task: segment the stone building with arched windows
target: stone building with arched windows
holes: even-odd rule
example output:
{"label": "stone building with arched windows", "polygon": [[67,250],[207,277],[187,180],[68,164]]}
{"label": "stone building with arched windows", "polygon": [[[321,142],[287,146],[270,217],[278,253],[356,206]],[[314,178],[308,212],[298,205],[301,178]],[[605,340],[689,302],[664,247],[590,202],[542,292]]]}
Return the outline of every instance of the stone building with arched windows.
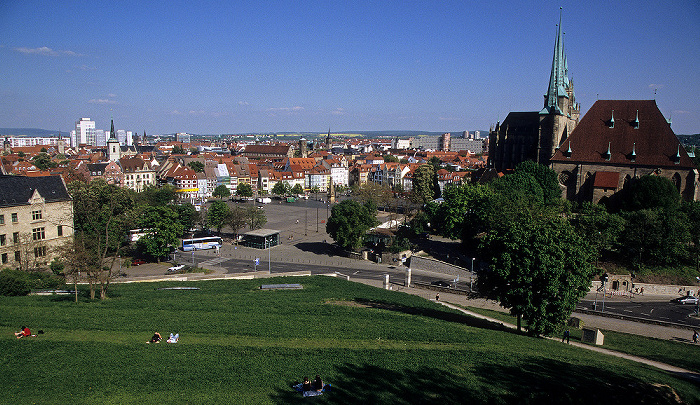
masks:
{"label": "stone building with arched windows", "polygon": [[697,200],[699,196],[698,169],[677,138],[654,100],[599,100],[589,109],[568,138],[563,141],[550,160],[552,169],[557,173],[564,198],[578,202],[588,201],[597,203],[610,198],[628,185],[630,181],[645,175],[657,175],[667,178],[673,182],[684,200],[689,201]]}

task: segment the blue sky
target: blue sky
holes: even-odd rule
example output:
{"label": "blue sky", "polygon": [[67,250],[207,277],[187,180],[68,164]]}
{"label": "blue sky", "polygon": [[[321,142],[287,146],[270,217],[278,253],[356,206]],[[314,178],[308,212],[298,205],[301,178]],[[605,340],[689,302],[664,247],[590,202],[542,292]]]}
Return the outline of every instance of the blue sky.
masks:
{"label": "blue sky", "polygon": [[113,113],[116,127],[151,134],[182,132],[208,134],[252,132],[386,130],[458,131],[488,128],[510,112],[540,110],[548,83],[559,7],[563,7],[563,25],[570,74],[583,113],[598,99],[655,99],[664,115],[671,116],[676,134],[700,133],[700,1],[673,1],[491,1],[242,1],[218,2],[140,1],[5,1],[0,2],[0,67],[4,78],[0,83],[0,127],[29,127],[69,131],[80,117],[92,117],[98,128],[109,129],[109,117]]}

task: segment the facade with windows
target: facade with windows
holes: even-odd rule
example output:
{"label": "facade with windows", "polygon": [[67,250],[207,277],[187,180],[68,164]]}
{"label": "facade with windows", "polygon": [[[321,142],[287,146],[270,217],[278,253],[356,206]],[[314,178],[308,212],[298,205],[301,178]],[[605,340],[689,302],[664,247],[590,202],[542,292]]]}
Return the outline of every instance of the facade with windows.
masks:
{"label": "facade with windows", "polygon": [[61,176],[28,177],[22,176],[0,176],[0,268],[18,268],[24,270],[46,268],[53,258],[59,256],[59,248],[73,237],[73,204]]}

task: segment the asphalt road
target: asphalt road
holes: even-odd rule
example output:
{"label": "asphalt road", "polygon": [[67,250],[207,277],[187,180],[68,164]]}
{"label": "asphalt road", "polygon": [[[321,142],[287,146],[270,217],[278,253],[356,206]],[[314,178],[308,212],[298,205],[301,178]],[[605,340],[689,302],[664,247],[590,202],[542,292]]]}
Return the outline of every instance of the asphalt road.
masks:
{"label": "asphalt road", "polygon": [[690,316],[695,313],[696,305],[682,305],[670,303],[669,299],[665,299],[657,296],[653,297],[641,297],[633,298],[621,297],[607,298],[603,302],[602,294],[598,294],[597,300],[594,293],[590,293],[577,305],[577,310],[582,309],[590,310],[595,308],[598,311],[619,315],[629,316],[646,320],[653,321],[671,322],[700,328],[700,318]]}

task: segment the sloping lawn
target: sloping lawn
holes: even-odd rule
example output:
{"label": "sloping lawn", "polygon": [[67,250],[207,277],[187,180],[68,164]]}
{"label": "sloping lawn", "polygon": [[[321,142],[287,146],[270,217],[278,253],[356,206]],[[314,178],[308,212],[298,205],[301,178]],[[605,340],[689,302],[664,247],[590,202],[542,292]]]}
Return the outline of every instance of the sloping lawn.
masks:
{"label": "sloping lawn", "polygon": [[[62,403],[165,404],[213,402],[240,404],[322,403],[331,404],[490,404],[674,403],[676,394],[686,403],[700,403],[700,391],[695,384],[652,368],[544,340],[518,335],[411,295],[388,291],[325,276],[277,279],[112,285],[109,300],[72,302],[72,297],[0,297],[0,366],[4,372],[0,385],[1,403]],[[319,374],[333,386],[332,391],[316,398],[303,398],[289,387],[293,381]],[[171,332],[180,332],[179,344],[145,344],[155,330],[165,337]],[[260,291],[260,284],[302,283],[304,290]],[[13,333],[23,325],[46,332],[34,338],[15,339]],[[158,290],[170,286],[195,286],[200,290]]]}

